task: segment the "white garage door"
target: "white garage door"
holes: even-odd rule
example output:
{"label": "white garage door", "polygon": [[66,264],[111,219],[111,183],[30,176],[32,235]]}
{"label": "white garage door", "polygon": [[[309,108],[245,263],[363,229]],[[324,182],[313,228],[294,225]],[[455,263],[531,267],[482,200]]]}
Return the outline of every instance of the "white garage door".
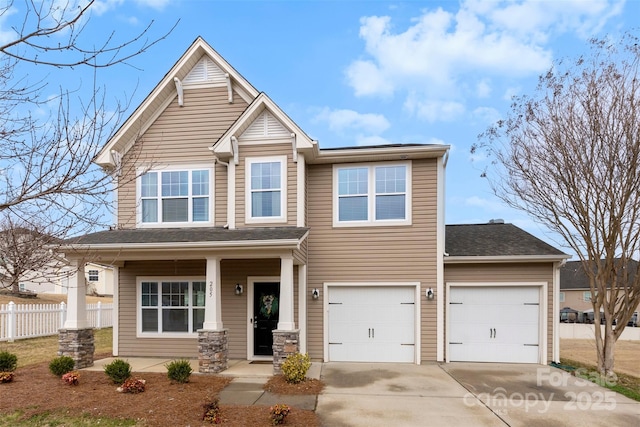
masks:
{"label": "white garage door", "polygon": [[415,288],[394,286],[348,287],[328,287],[328,345],[330,361],[377,362],[415,362]]}
{"label": "white garage door", "polygon": [[449,361],[457,361],[532,363],[539,363],[539,335],[540,293],[538,287],[486,287],[451,287],[450,291],[448,316],[449,332]]}

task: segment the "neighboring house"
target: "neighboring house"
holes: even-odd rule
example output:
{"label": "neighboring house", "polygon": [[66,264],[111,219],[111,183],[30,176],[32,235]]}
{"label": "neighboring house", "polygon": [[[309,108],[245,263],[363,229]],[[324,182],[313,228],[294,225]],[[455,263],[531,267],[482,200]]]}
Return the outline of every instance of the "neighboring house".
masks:
{"label": "neighboring house", "polygon": [[[80,259],[89,251],[98,262],[115,267],[114,303],[117,313],[112,351],[118,356],[199,357],[201,373],[225,370],[227,359],[272,360],[276,371],[285,356],[295,350],[309,353],[313,360],[374,362],[485,361],[540,363],[560,360],[556,331],[558,268],[567,255],[509,223],[444,226],[444,179],[449,146],[413,144],[322,149],[264,93],[258,91],[199,37],[99,153],[95,162],[119,175],[116,229],[86,235],[67,242],[66,257]],[[86,328],[80,301],[76,311],[70,303],[67,330]],[[82,275],[73,278],[81,288]]]}
{"label": "neighboring house", "polygon": [[[67,294],[69,283],[69,277],[73,274],[73,270],[68,267],[59,268],[57,264],[55,266],[49,267],[45,266],[42,271],[36,272],[26,272],[20,283],[20,291],[22,291],[45,294]],[[87,263],[85,267],[85,271],[86,293],[90,295],[110,296],[113,295],[113,269],[109,266],[93,263]],[[8,281],[0,278],[3,284]]]}
{"label": "neighboring house", "polygon": [[114,280],[113,268],[107,265],[103,265],[96,263],[87,263],[84,270],[85,274],[85,279],[87,286],[87,294],[91,295],[106,296],[113,296]]}
{"label": "neighboring house", "polygon": [[[559,300],[561,308],[566,307],[582,312],[593,312],[593,306],[591,301],[592,295],[589,284],[589,280],[584,271],[581,261],[568,261],[560,270],[560,287]],[[637,270],[637,261],[630,261],[630,265],[636,267],[633,269]],[[640,304],[636,310],[640,312]]]}

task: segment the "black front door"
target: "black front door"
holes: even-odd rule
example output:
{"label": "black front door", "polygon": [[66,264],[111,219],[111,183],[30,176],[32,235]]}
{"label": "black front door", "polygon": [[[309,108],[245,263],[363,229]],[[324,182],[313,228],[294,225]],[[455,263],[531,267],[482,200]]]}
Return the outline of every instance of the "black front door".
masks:
{"label": "black front door", "polygon": [[254,285],[254,317],[253,322],[254,330],[254,355],[265,356],[273,356],[273,336],[272,331],[277,328],[279,316],[279,303],[280,283],[276,282],[256,282]]}

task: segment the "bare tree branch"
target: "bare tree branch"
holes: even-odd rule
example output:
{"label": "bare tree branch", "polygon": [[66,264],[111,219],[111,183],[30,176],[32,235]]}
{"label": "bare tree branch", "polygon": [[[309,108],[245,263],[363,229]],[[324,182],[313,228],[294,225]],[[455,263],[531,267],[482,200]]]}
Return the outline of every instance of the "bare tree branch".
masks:
{"label": "bare tree branch", "polygon": [[[604,336],[596,326],[596,341],[599,369],[603,375],[613,375],[615,343],[640,302],[640,277],[637,260],[640,249],[640,45],[637,37],[627,33],[622,41],[591,40],[591,56],[581,56],[572,61],[559,61],[540,79],[535,95],[515,98],[507,118],[484,132],[472,150],[486,150],[493,160],[493,168],[488,176],[495,194],[511,207],[521,210],[562,238],[567,246],[577,254],[589,279],[594,313],[604,312]],[[600,317],[595,315],[596,325],[600,324]]]}

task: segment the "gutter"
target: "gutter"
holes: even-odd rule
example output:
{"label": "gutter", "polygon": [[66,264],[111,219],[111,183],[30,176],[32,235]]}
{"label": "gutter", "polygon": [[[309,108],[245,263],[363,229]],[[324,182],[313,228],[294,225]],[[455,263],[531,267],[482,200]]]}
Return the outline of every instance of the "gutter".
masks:
{"label": "gutter", "polygon": [[510,263],[533,262],[559,262],[567,259],[571,257],[571,255],[562,254],[564,255],[529,255],[507,256],[444,256],[444,264],[494,263]]}

